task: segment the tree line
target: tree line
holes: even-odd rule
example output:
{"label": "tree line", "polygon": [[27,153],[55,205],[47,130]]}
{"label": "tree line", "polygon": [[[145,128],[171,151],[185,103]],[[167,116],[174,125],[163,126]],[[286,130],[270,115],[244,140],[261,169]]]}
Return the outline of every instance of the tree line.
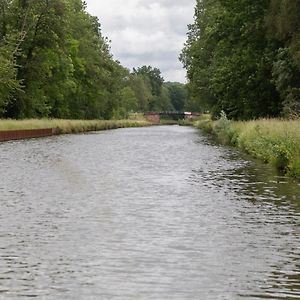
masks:
{"label": "tree line", "polygon": [[188,38],[180,58],[187,70],[189,95],[188,104],[189,109],[197,111],[209,110],[214,116],[218,116],[222,110],[232,119],[250,119],[264,117],[275,117],[280,116],[293,117],[300,116],[300,1],[290,0],[197,0],[193,25],[189,25]]}
{"label": "tree line", "polygon": [[38,118],[45,117],[56,118],[95,119],[125,118],[130,111],[169,110],[182,110],[186,97],[185,85],[177,83],[164,83],[160,70],[149,66],[145,66],[135,69],[131,72],[114,59],[110,51],[109,40],[102,35],[100,21],[95,17],[86,12],[86,4],[81,0],[0,0],[0,118]]}

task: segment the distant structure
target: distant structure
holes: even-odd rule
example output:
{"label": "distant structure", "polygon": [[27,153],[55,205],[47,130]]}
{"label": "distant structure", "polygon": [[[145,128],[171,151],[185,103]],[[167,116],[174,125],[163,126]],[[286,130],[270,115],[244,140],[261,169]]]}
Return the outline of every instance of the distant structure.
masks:
{"label": "distant structure", "polygon": [[148,121],[156,123],[159,123],[161,119],[182,120],[192,120],[198,118],[200,115],[200,113],[188,112],[147,112],[146,114],[145,112],[145,117]]}

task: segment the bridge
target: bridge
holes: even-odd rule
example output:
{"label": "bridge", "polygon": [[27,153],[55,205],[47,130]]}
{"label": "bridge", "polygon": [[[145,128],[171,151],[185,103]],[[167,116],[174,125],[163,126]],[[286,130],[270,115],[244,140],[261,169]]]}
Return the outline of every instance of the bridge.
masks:
{"label": "bridge", "polygon": [[160,120],[185,120],[198,118],[200,115],[199,113],[187,112],[179,112],[169,111],[171,112],[166,111],[164,112],[148,112],[144,114],[146,119],[152,122],[160,122]]}

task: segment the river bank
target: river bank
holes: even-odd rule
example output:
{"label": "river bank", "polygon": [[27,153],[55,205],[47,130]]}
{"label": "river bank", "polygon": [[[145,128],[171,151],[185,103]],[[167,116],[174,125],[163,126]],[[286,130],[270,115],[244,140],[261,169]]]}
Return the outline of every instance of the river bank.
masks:
{"label": "river bank", "polygon": [[229,121],[224,114],[218,121],[212,121],[208,115],[207,115],[192,124],[196,127],[214,135],[220,143],[236,147],[256,158],[257,158],[276,167],[277,170],[291,177],[300,179],[300,120],[265,119],[250,121]]}
{"label": "river bank", "polygon": [[[143,127],[152,125],[152,123],[148,121],[140,119],[116,120],[73,120],[51,119],[29,119],[25,120],[0,120],[0,141],[5,141],[13,139],[19,139],[45,136],[61,134],[79,133],[91,131],[96,131],[132,127]],[[51,129],[51,135],[49,132]]]}

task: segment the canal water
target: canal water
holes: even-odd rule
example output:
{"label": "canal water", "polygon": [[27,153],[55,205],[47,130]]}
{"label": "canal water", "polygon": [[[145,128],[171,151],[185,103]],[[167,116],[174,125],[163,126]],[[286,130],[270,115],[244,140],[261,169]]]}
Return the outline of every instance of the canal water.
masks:
{"label": "canal water", "polygon": [[133,299],[183,300],[188,299],[300,299],[300,185],[275,174],[272,168],[245,157],[234,150],[216,145],[196,130],[188,127],[166,126],[158,127],[124,129],[78,135],[59,136],[41,139],[0,143],[0,299]]}

